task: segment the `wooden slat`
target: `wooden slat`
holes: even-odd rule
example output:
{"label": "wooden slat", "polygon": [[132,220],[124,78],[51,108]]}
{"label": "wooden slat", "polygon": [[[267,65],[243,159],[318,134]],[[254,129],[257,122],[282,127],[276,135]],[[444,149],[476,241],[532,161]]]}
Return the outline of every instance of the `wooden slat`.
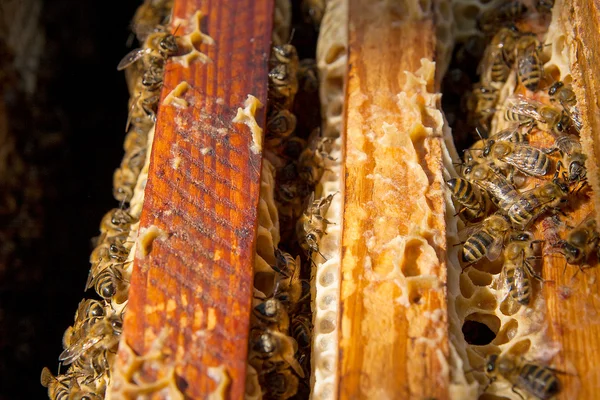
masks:
{"label": "wooden slat", "polygon": [[[231,123],[238,109],[250,93],[266,105],[268,61],[271,40],[273,1],[237,0],[175,0],[173,20],[188,20],[198,9],[203,12],[202,30],[214,39],[214,45],[199,44],[199,49],[213,60],[206,65],[197,60],[187,68],[171,61],[167,64],[162,99],[183,80],[191,86],[182,97],[188,101],[189,107],[181,109],[171,105],[160,105],[141,220],[140,232],[153,226],[165,233],[155,240],[148,255],[144,257],[137,252],[131,282],[130,297],[124,324],[123,340],[139,355],[146,354],[164,327],[171,327],[161,349],[168,356],[163,365],[174,365],[179,389],[189,398],[203,399],[216,388],[217,382],[207,375],[208,368],[222,366],[231,380],[227,398],[240,399],[244,393],[255,244],[261,163],[261,155],[250,152],[251,136],[248,126]],[[128,360],[121,341],[118,363],[122,366]],[[138,378],[144,381],[152,381],[152,371],[144,370]],[[264,108],[257,112],[256,118],[260,126],[264,126],[265,112]]]}
{"label": "wooden slat", "polygon": [[[414,144],[419,160],[419,168],[407,160],[407,147],[384,146],[378,141],[384,135],[382,124],[387,123],[400,131],[400,142],[410,143],[409,135],[418,134],[411,118],[399,109],[397,96],[406,81],[404,71],[417,72],[421,58],[433,59],[435,52],[435,30],[432,17],[416,18],[408,9],[408,2],[378,2],[377,6],[360,0],[350,0],[349,23],[349,72],[346,91],[345,186],[341,298],[342,308],[340,342],[339,399],[401,399],[448,398],[448,330],[446,296],[444,287],[446,282],[444,200],[439,194],[442,186],[441,137],[427,137]],[[398,274],[393,271],[397,255],[390,244],[396,240],[402,241],[415,228],[427,222],[438,240],[425,239],[437,257],[437,263],[428,267],[439,285],[408,291],[399,284]],[[408,258],[401,267],[403,274],[411,279],[425,272],[418,269],[427,263],[416,248],[404,252]],[[433,215],[421,208],[427,202]],[[426,127],[432,121],[422,121]]]}

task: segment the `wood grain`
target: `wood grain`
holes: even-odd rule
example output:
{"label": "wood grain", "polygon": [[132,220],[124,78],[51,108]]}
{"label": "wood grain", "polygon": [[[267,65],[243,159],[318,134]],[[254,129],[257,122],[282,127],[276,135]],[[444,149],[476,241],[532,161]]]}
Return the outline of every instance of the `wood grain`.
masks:
{"label": "wood grain", "polygon": [[[161,351],[167,355],[164,366],[174,366],[179,388],[187,398],[205,399],[219,384],[207,375],[208,368],[223,366],[231,381],[227,391],[228,398],[240,399],[244,393],[259,191],[261,155],[250,152],[251,134],[247,126],[232,123],[238,107],[242,107],[247,95],[252,94],[266,105],[268,61],[271,40],[273,1],[235,0],[204,1],[196,0],[175,0],[173,20],[188,20],[199,9],[203,14],[201,29],[215,40],[214,45],[199,44],[198,49],[213,60],[205,65],[197,59],[187,68],[171,61],[167,64],[141,220],[140,231],[156,226],[162,233],[153,243],[147,256],[136,255],[122,339],[139,355],[146,354],[157,337],[168,327]],[[162,104],[162,99],[182,81],[186,81],[190,87],[182,96],[190,105],[186,108]],[[155,372],[143,369],[139,379],[151,381]],[[257,123],[264,127],[265,111],[263,107],[256,115]],[[121,341],[118,364],[128,358]]]}
{"label": "wood grain", "polygon": [[[415,133],[412,118],[398,108],[397,96],[406,81],[405,71],[416,72],[422,58],[433,59],[435,52],[435,30],[430,10],[426,10],[423,18],[416,18],[407,7],[410,2],[367,2],[351,0],[349,15],[349,68],[346,93],[345,158],[345,197],[342,248],[341,329],[340,337],[339,398],[348,399],[399,399],[448,398],[448,327],[445,283],[446,279],[444,201],[440,195],[442,184],[441,138],[424,135],[413,144],[419,160],[417,168],[405,159],[407,147],[382,146],[380,139],[385,135],[381,126],[386,122],[400,131],[399,140],[411,144],[410,135]],[[425,247],[433,249],[435,260],[430,270],[437,285],[430,287],[415,285],[410,288],[398,284],[396,268],[401,268],[406,281],[413,279],[417,282],[426,263],[424,254],[419,252]],[[405,245],[403,266],[395,266],[397,254],[393,250],[392,242],[405,240],[415,227],[429,225],[430,231],[422,236],[426,244],[410,239]],[[426,203],[428,212],[419,207]],[[427,126],[431,121],[417,121]]]}

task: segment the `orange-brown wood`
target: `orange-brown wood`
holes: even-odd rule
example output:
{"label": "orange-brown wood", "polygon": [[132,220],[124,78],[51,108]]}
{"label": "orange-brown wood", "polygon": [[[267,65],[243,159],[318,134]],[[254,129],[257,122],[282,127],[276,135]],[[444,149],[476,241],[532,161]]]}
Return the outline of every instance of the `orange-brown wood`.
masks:
{"label": "orange-brown wood", "polygon": [[[217,1],[175,0],[172,29],[182,35],[187,27],[178,25],[190,19],[198,9],[202,11],[201,31],[214,38],[214,45],[195,43],[197,49],[213,60],[205,65],[198,58],[187,67],[171,61],[167,64],[141,220],[140,235],[149,227],[157,227],[161,233],[152,243],[147,256],[136,254],[122,339],[139,355],[147,354],[152,344],[161,333],[167,335],[160,348],[167,358],[162,363],[175,367],[178,387],[188,398],[205,399],[218,385],[208,374],[208,368],[223,366],[231,381],[226,392],[229,399],[241,399],[244,393],[257,218],[261,163],[261,155],[250,152],[251,134],[247,125],[233,124],[232,120],[250,93],[266,105],[268,56],[270,52],[273,8],[273,0],[221,0]],[[162,99],[183,80],[190,86],[181,96],[189,104],[183,108],[163,104]],[[128,356],[121,341],[118,363],[122,366]],[[257,111],[256,120],[263,127],[266,113],[264,108]],[[142,370],[140,380],[152,381],[152,371]]]}
{"label": "orange-brown wood", "polygon": [[[417,166],[405,159],[407,146],[382,146],[380,139],[386,135],[382,126],[387,123],[400,131],[400,142],[411,143],[409,136],[431,123],[425,116],[419,129],[412,125],[411,117],[398,108],[397,100],[406,80],[405,70],[414,73],[421,67],[420,58],[434,59],[435,50],[435,29],[430,10],[426,10],[424,19],[412,16],[407,2],[378,2],[374,4],[358,0],[350,0],[349,15],[349,68],[346,93],[345,160],[345,197],[342,248],[341,322],[339,368],[339,399],[359,399],[392,398],[401,399],[448,398],[448,327],[445,282],[446,282],[444,200],[440,194],[442,185],[441,136],[420,138],[413,144],[419,159]],[[425,232],[410,232],[414,227],[428,224],[430,237],[422,242],[407,240],[402,265],[398,266],[394,246],[411,234],[420,235]],[[398,269],[413,283],[430,272],[432,286],[417,284],[404,286],[398,281]],[[430,249],[438,261],[428,264],[429,272],[420,269],[427,263],[421,245]],[[432,214],[421,208],[426,202]],[[439,191],[437,196],[426,194],[430,191]]]}

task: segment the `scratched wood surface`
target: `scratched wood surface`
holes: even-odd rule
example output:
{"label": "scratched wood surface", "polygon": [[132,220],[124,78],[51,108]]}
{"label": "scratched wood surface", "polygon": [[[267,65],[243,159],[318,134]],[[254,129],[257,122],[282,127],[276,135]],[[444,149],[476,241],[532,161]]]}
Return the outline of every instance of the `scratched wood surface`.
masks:
{"label": "scratched wood surface", "polygon": [[[406,7],[409,2],[392,2],[380,1],[373,4],[358,0],[350,0],[349,25],[349,68],[346,93],[345,152],[345,197],[342,248],[341,324],[339,362],[339,399],[401,399],[448,398],[449,377],[445,365],[448,354],[445,249],[444,245],[414,241],[405,242],[404,263],[399,267],[394,265],[398,259],[393,242],[403,240],[412,229],[428,220],[431,229],[441,236],[441,242],[445,242],[444,204],[442,196],[432,197],[427,207],[438,217],[419,209],[426,201],[424,195],[429,190],[440,190],[443,183],[439,137],[422,139],[415,147],[420,159],[418,167],[405,160],[405,146],[384,146],[380,144],[385,123],[400,131],[400,142],[410,143],[409,135],[415,133],[410,118],[398,108],[397,97],[407,79],[403,71],[417,72],[421,58],[433,59],[435,52],[435,32],[432,17],[414,18]],[[426,252],[435,254],[436,261],[429,265],[435,284],[431,287],[415,285],[412,290],[397,284],[397,267],[410,280],[418,281],[426,257],[420,257]],[[404,296],[405,304],[397,301]]]}
{"label": "scratched wood surface", "polygon": [[[160,104],[140,227],[141,232],[150,227],[158,227],[160,234],[145,257],[138,252],[135,259],[128,307],[124,323],[123,340],[139,355],[146,355],[160,333],[167,337],[159,346],[167,357],[163,362],[165,366],[174,366],[179,388],[187,398],[203,399],[218,386],[207,373],[210,367],[224,366],[231,382],[227,390],[227,398],[240,399],[244,394],[258,199],[262,155],[250,152],[251,134],[247,125],[233,124],[232,120],[250,93],[266,105],[268,61],[271,39],[273,2],[266,0],[175,0],[173,18],[180,35],[197,10],[202,10],[201,30],[214,38],[214,44],[196,43],[196,48],[213,60],[205,64],[198,58],[185,67],[170,60],[166,67],[161,99],[182,81],[189,83],[189,89],[180,96],[188,102],[188,107]],[[124,364],[127,355],[121,341],[118,363]],[[256,114],[258,125],[264,126],[265,108]],[[140,371],[142,381],[152,381],[152,371]]]}

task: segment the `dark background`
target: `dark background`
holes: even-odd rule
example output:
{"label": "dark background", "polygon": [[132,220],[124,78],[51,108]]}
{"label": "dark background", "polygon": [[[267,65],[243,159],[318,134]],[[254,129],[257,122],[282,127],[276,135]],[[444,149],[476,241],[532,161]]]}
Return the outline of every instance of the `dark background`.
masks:
{"label": "dark background", "polygon": [[39,380],[41,369],[46,365],[56,374],[63,331],[72,323],[78,302],[85,296],[83,290],[89,269],[90,239],[97,234],[100,220],[104,213],[119,204],[112,198],[112,175],[122,159],[128,96],[123,72],[115,71],[119,60],[128,52],[129,22],[141,0],[113,1],[109,2],[78,0],[43,1],[40,17],[35,23],[45,39],[38,68],[33,71],[37,77],[35,92],[27,94],[23,88],[23,77],[27,72],[11,63],[15,54],[26,52],[34,46],[29,40],[16,49],[7,45],[11,22],[7,16],[22,0],[0,0],[0,19],[5,21],[0,32],[0,98],[7,110],[9,132],[0,132],[0,137],[7,135],[15,141],[15,153],[7,161],[13,184],[4,183],[6,177],[0,177],[0,195],[16,199],[17,209],[9,212],[0,207],[0,399],[42,399],[48,397]]}

